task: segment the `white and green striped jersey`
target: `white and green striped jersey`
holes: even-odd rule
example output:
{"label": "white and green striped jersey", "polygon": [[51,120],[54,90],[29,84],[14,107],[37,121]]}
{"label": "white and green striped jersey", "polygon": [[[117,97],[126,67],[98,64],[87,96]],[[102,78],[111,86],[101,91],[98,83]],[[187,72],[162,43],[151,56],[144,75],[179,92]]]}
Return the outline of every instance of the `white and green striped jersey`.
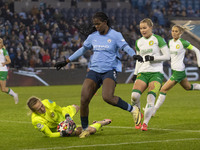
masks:
{"label": "white and green striped jersey", "polygon": [[[163,60],[167,59],[168,61],[169,57],[169,50],[167,46],[167,44],[164,39],[160,36],[153,34],[152,36],[147,39],[143,37],[142,37],[136,41],[136,45],[135,46],[137,53],[138,54],[142,56],[145,61],[144,56],[149,55],[154,56],[154,61],[148,61],[140,64],[140,66],[138,69],[137,73],[144,72],[159,72],[163,74]],[[167,51],[167,52],[163,54],[163,51]],[[166,57],[163,55],[167,55]]]}
{"label": "white and green striped jersey", "polygon": [[7,50],[3,48],[1,49],[0,50],[0,71],[8,71],[8,69],[6,65],[4,66],[2,66],[2,63],[6,62],[6,60],[5,56],[9,55],[8,54]]}
{"label": "white and green striped jersey", "polygon": [[171,58],[171,69],[178,71],[184,71],[185,69],[184,59],[186,50],[186,48],[190,50],[192,50],[193,46],[189,42],[185,40],[180,38],[181,39],[179,39],[175,41],[173,40],[175,39],[172,39],[169,41],[169,45]]}

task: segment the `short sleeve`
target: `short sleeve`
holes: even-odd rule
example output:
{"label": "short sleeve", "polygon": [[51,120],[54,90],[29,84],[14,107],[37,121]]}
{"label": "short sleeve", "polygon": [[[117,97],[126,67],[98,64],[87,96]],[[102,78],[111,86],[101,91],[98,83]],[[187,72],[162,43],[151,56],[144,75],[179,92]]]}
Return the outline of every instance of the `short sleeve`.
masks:
{"label": "short sleeve", "polygon": [[8,56],[8,51],[6,49],[2,48],[3,50],[3,52],[4,56]]}
{"label": "short sleeve", "polygon": [[187,41],[183,39],[180,39],[181,43],[182,43],[184,48],[188,48],[189,49],[188,47],[191,45],[190,42]]}
{"label": "short sleeve", "polygon": [[155,35],[156,39],[157,37],[158,43],[159,48],[161,48],[167,45],[166,41],[165,40],[165,39],[158,35]]}
{"label": "short sleeve", "polygon": [[83,46],[87,49],[92,49],[92,35],[89,35],[85,41],[84,40]]}
{"label": "short sleeve", "polygon": [[138,40],[136,40],[135,45],[136,52],[137,50],[139,52],[140,51],[137,45],[138,44]]}
{"label": "short sleeve", "polygon": [[115,35],[116,42],[117,46],[121,49],[126,45],[127,45],[127,43],[124,38],[120,32],[116,32]]}

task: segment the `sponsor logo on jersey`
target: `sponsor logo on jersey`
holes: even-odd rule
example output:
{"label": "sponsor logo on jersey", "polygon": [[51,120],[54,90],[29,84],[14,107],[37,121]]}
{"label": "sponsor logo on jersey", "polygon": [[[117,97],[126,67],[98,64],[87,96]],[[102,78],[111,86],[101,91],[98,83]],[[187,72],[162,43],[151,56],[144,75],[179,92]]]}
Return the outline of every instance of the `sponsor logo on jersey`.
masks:
{"label": "sponsor logo on jersey", "polygon": [[150,42],[149,40],[149,44],[151,47],[154,43],[155,42],[151,40]]}
{"label": "sponsor logo on jersey", "polygon": [[180,47],[180,45],[178,43],[176,46],[176,49],[179,49]]}
{"label": "sponsor logo on jersey", "polygon": [[110,43],[111,43],[111,39],[108,39],[107,42]]}
{"label": "sponsor logo on jersey", "polygon": [[143,49],[142,51],[141,49],[141,54],[142,56],[146,54],[152,53],[153,51],[153,49]]}
{"label": "sponsor logo on jersey", "polygon": [[94,50],[105,50],[109,48],[109,45],[94,45]]}
{"label": "sponsor logo on jersey", "polygon": [[126,40],[124,39],[120,40],[123,42]]}
{"label": "sponsor logo on jersey", "polygon": [[177,55],[179,53],[176,51],[170,51],[170,55],[171,54]]}

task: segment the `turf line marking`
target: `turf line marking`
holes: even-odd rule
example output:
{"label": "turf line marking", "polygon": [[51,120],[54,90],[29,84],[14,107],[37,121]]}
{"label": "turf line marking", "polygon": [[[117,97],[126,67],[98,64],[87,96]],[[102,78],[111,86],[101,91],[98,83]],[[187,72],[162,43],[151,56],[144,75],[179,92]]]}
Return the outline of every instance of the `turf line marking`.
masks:
{"label": "turf line marking", "polygon": [[4,120],[0,120],[0,122],[7,122],[16,123],[27,124],[31,124],[31,122],[23,121],[16,121]]}
{"label": "turf line marking", "polygon": [[155,143],[170,142],[176,142],[187,141],[200,140],[200,138],[187,138],[185,139],[175,139],[165,140],[149,141],[133,142],[118,143],[106,144],[102,144],[86,145],[79,145],[75,146],[61,147],[44,148],[32,149],[23,149],[26,150],[48,150],[63,149],[79,148],[90,147],[98,147],[113,146],[125,145],[134,144],[142,144]]}
{"label": "turf line marking", "polygon": [[[200,132],[200,130],[188,130],[174,129],[169,129],[155,128],[147,128],[153,130],[157,130],[170,131],[176,131],[180,132],[178,131],[185,132],[198,132],[196,133]],[[116,126],[105,126],[102,128],[120,128],[124,129],[122,128],[127,129],[136,129],[134,127],[130,127]]]}
{"label": "turf line marking", "polygon": [[[184,132],[194,132],[199,133],[200,131],[200,130],[188,130],[174,129],[169,129],[155,128],[147,128],[153,130],[168,131]],[[111,128],[115,129],[113,128],[120,129],[136,129],[134,127],[130,127],[120,126],[105,126],[102,128]],[[31,124],[31,122],[25,121],[14,121],[4,120],[0,120],[0,122],[9,122],[16,123],[27,124]],[[81,126],[79,125],[78,125],[76,126]]]}

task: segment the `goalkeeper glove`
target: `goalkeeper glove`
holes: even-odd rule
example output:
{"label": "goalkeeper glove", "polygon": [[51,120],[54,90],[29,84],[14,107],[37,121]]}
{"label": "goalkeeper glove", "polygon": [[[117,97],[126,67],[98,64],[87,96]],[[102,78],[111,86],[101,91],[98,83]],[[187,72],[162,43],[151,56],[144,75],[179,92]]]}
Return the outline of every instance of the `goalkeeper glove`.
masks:
{"label": "goalkeeper glove", "polygon": [[154,61],[154,56],[146,55],[145,57],[145,61]]}
{"label": "goalkeeper glove", "polygon": [[134,55],[133,58],[134,60],[138,60],[139,62],[143,62],[143,60],[142,56],[138,55]]}
{"label": "goalkeeper glove", "polygon": [[65,117],[66,118],[65,122],[68,123],[69,123],[69,129],[73,131],[74,131],[75,127],[76,129],[76,124],[75,123],[72,119],[69,114],[66,114]]}
{"label": "goalkeeper glove", "polygon": [[69,136],[66,131],[67,130],[62,130],[61,132],[60,130],[60,135],[61,137],[65,137]]}
{"label": "goalkeeper glove", "polygon": [[66,61],[67,60],[59,62],[58,62],[53,66],[56,67],[57,71],[61,70],[60,69],[68,64]]}
{"label": "goalkeeper glove", "polygon": [[64,122],[64,127],[67,129],[62,129],[60,132],[60,136],[65,137],[71,136],[73,133],[76,126],[76,124],[72,121],[68,123]]}

